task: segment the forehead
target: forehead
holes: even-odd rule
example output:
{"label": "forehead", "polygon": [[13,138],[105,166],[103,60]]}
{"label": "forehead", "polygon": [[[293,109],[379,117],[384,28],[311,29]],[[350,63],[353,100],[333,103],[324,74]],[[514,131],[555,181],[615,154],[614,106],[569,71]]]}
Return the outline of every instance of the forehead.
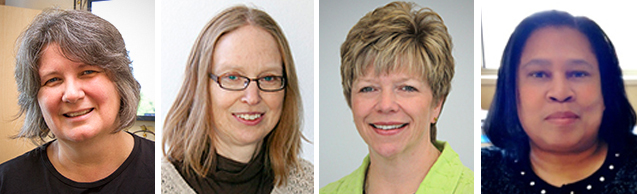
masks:
{"label": "forehead", "polygon": [[354,79],[361,77],[368,77],[370,76],[377,77],[384,74],[385,75],[398,73],[407,75],[411,77],[423,78],[425,75],[425,71],[427,63],[423,58],[415,56],[415,54],[408,54],[404,53],[398,56],[394,55],[391,56],[380,54],[373,56],[369,56],[358,65],[355,65],[355,70]]}
{"label": "forehead", "polygon": [[354,81],[374,81],[378,80],[381,76],[391,76],[397,79],[405,80],[408,79],[423,80],[423,79],[422,75],[411,70],[407,68],[403,67],[397,69],[389,70],[380,70],[370,65],[371,67],[366,68],[362,75],[358,76]]}
{"label": "forehead", "polygon": [[217,42],[213,52],[213,71],[217,72],[232,69],[237,69],[245,71],[259,71],[263,69],[275,69],[282,70],[282,57],[276,40],[271,34],[260,27],[249,25],[241,27],[222,36]]}
{"label": "forehead", "polygon": [[[51,43],[44,46],[40,52],[40,56],[37,62],[38,68],[39,73],[41,74],[45,72],[57,70],[63,70],[59,68],[68,68],[87,65],[83,63],[71,60],[65,55],[63,53],[60,46],[56,43]],[[72,66],[66,66],[70,64]]]}
{"label": "forehead", "polygon": [[568,27],[544,27],[533,32],[527,40],[521,55],[520,61],[520,65],[523,65],[531,61],[543,60],[554,61],[586,61],[597,64],[597,60],[592,50],[592,47],[587,37],[583,34],[575,29]]}

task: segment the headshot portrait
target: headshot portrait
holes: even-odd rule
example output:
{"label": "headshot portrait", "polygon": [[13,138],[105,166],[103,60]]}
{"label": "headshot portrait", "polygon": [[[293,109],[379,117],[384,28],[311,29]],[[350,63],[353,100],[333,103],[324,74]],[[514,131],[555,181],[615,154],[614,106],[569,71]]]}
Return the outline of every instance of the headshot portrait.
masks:
{"label": "headshot portrait", "polygon": [[[583,9],[574,9],[567,5],[546,5],[541,9],[524,16],[512,30],[501,55],[493,97],[483,124],[484,141],[481,156],[481,189],[484,193],[632,193],[637,187],[635,166],[637,162],[637,137],[634,132],[636,117],[630,101],[636,97],[631,94],[635,89],[631,80],[631,66],[621,64],[631,60],[629,55],[621,55],[618,48],[627,48],[623,41],[631,41],[632,35],[620,33],[616,25],[606,25],[616,21],[598,12],[604,9],[588,12]],[[494,29],[494,24],[491,20],[489,29]],[[487,87],[483,78],[482,88]],[[598,5],[583,5],[590,8]],[[573,12],[558,10],[563,8]]]}
{"label": "headshot portrait", "polygon": [[[0,137],[30,142],[38,147],[0,164],[0,193],[154,193],[154,142],[129,132],[136,125],[141,86],[133,73],[133,64],[125,41],[118,28],[108,21],[88,11],[82,10],[65,9],[53,7],[42,10],[23,28],[17,39],[2,43],[15,42],[14,63],[2,63],[3,69],[14,67],[15,86],[17,86],[17,99],[5,100],[17,102],[19,110],[14,112],[15,120],[22,121],[19,125],[10,125],[2,130],[16,133],[9,137],[5,136]],[[30,12],[20,7],[2,7],[4,13],[19,18],[24,16],[15,13]],[[19,143],[8,145],[3,141],[3,146],[9,149],[18,148]],[[16,26],[7,26],[7,31],[14,31]]]}
{"label": "headshot portrait", "polygon": [[[320,153],[320,193],[408,193],[451,192],[464,193],[473,191],[473,98],[466,98],[473,95],[473,1],[403,2],[370,1],[357,2],[320,1],[320,10],[328,10],[320,13],[320,81]],[[401,179],[391,178],[399,174]]]}
{"label": "headshot portrait", "polygon": [[313,111],[313,64],[313,2],[261,2],[257,4],[248,2],[216,1],[200,4],[166,3],[162,5],[165,10],[162,21],[162,77],[166,84],[162,91],[163,134],[162,145],[162,193],[310,193],[314,192]]}

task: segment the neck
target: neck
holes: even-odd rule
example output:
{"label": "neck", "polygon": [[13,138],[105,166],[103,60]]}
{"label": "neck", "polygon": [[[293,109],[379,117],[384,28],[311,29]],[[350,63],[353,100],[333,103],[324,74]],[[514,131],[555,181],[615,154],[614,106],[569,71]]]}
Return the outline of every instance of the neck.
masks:
{"label": "neck", "polygon": [[71,142],[59,139],[53,142],[47,149],[47,156],[57,171],[65,177],[77,182],[93,182],[104,178],[113,173],[129,156],[134,146],[134,138],[129,134],[125,132],[119,132],[114,134],[110,134],[92,139],[88,141],[80,142]]}
{"label": "neck", "polygon": [[608,150],[607,143],[597,141],[585,149],[567,152],[559,152],[544,150],[532,144],[531,145],[530,159],[533,170],[541,179],[554,186],[559,186],[579,181],[591,175],[603,165]]}
{"label": "neck", "polygon": [[222,142],[218,140],[215,146],[216,153],[222,156],[235,161],[242,163],[248,163],[253,158],[257,155],[257,151],[262,147],[262,141],[255,144],[246,145],[242,146],[233,146]]}
{"label": "neck", "polygon": [[370,194],[379,193],[415,193],[433,165],[440,155],[440,152],[432,143],[428,142],[417,148],[402,154],[399,156],[388,158],[383,157],[370,150],[370,164],[366,175],[365,186],[366,192]]}

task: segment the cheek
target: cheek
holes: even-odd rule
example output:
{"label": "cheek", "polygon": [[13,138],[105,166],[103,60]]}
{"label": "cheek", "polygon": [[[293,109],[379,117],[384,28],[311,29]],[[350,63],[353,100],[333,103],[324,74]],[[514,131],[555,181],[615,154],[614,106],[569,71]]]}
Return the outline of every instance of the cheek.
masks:
{"label": "cheek", "polygon": [[599,105],[603,106],[603,98],[601,89],[598,85],[597,87],[591,86],[585,86],[580,88],[580,90],[582,102],[587,104],[591,106],[599,106]]}
{"label": "cheek", "polygon": [[280,92],[278,92],[271,95],[266,96],[265,95],[263,100],[267,101],[271,110],[275,110],[279,112],[281,112],[283,108],[283,105],[285,96],[285,92],[283,91]]}
{"label": "cheek", "polygon": [[48,117],[53,110],[55,105],[53,104],[55,103],[49,101],[53,98],[53,93],[49,91],[41,90],[38,92],[38,96],[37,101],[41,111],[44,117]]}
{"label": "cheek", "polygon": [[544,97],[542,93],[540,88],[538,88],[526,85],[518,85],[517,99],[518,113],[520,114],[531,109],[541,107],[541,103],[544,101]]}
{"label": "cheek", "polygon": [[[111,109],[115,110],[119,110],[121,101],[121,97],[117,89],[117,86],[107,78],[101,78],[103,79],[98,79],[90,84],[85,91],[86,95],[93,94],[92,97],[100,103],[100,102],[108,105]],[[119,111],[114,111],[117,112]]]}
{"label": "cheek", "polygon": [[62,103],[62,98],[63,92],[61,91],[57,88],[41,88],[38,92],[37,97],[37,101],[42,112],[42,114],[50,115],[54,113],[63,102]]}
{"label": "cheek", "polygon": [[355,121],[360,121],[371,112],[373,104],[369,99],[353,96],[351,99],[351,108]]}
{"label": "cheek", "polygon": [[222,91],[218,91],[214,89],[211,88],[210,92],[211,106],[213,111],[213,115],[220,112],[220,111],[227,110],[232,104],[230,98],[227,97],[222,94]]}

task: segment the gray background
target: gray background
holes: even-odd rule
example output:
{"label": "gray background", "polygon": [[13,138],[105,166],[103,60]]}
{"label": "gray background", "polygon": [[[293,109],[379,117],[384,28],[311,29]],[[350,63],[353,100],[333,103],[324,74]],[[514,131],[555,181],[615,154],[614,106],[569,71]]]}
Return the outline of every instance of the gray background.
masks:
{"label": "gray background", "polygon": [[[318,187],[322,187],[349,174],[361,165],[362,160],[369,152],[367,146],[358,133],[353,122],[351,111],[347,105],[342,92],[340,73],[340,46],[345,39],[348,32],[359,19],[367,13],[390,2],[385,0],[370,0],[357,2],[347,1],[321,0],[319,4],[320,14],[319,44],[320,60],[319,111],[319,129],[320,144],[319,148],[320,168],[320,178]],[[438,132],[437,139],[449,142],[452,148],[458,153],[463,164],[473,170],[474,124],[473,120],[474,98],[474,51],[474,37],[473,0],[436,0],[434,1],[415,1],[418,5],[431,8],[442,17],[451,35],[454,47],[452,52],[456,63],[455,73],[452,83],[452,87],[438,122]]]}

